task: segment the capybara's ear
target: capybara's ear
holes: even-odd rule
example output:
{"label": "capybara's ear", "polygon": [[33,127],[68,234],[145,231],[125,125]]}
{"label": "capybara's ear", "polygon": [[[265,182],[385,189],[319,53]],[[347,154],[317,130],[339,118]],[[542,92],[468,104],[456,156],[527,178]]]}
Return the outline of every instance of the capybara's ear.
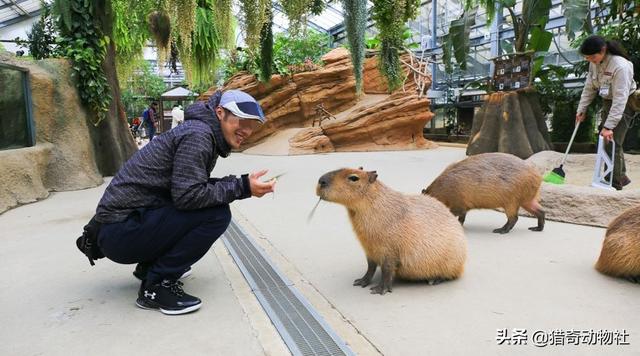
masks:
{"label": "capybara's ear", "polygon": [[368,173],[367,171],[368,177],[368,179],[370,183],[374,183],[378,176],[376,171],[369,171]]}
{"label": "capybara's ear", "polygon": [[363,167],[361,166],[357,169],[362,170],[363,170]]}

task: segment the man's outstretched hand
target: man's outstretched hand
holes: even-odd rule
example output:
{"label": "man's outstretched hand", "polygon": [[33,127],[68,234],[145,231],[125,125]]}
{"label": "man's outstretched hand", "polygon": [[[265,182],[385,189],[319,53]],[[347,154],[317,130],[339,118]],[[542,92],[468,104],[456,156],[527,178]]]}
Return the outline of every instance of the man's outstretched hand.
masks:
{"label": "man's outstretched hand", "polygon": [[260,177],[264,176],[269,170],[262,170],[260,171],[251,173],[249,176],[250,187],[252,196],[261,197],[268,193],[274,192],[276,181],[275,179],[265,182],[261,181]]}

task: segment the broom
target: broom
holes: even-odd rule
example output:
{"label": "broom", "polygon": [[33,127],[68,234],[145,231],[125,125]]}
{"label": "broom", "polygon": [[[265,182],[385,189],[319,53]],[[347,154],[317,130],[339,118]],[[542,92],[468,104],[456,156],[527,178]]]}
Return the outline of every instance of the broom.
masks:
{"label": "broom", "polygon": [[568,155],[570,148],[579,128],[580,122],[577,122],[563,158],[559,167],[554,168],[551,172],[549,172],[543,176],[543,181],[554,184],[565,184],[565,173],[562,167],[564,164]]}

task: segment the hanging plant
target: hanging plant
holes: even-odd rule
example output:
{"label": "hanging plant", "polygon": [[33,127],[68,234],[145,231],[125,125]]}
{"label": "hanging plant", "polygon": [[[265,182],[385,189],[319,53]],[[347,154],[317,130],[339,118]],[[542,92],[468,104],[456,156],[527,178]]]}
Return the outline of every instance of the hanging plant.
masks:
{"label": "hanging plant", "polygon": [[172,27],[171,38],[176,44],[180,59],[187,74],[191,74],[191,60],[192,38],[196,25],[196,11],[198,4],[201,0],[161,0],[162,6],[172,19],[171,23]]}
{"label": "hanging plant", "polygon": [[390,91],[393,91],[401,86],[405,78],[405,74],[402,70],[399,59],[399,52],[402,48],[403,44],[403,35],[405,23],[415,17],[419,4],[419,0],[376,0],[373,5],[373,12],[372,17],[379,31],[379,35],[381,39],[381,49],[379,65],[380,70],[387,80]]}
{"label": "hanging plant", "polygon": [[345,27],[347,32],[347,37],[350,48],[351,59],[356,83],[356,91],[359,96],[362,92],[362,85],[363,67],[365,52],[365,36],[367,20],[367,0],[343,0],[343,6],[345,15],[344,18]]}
{"label": "hanging plant", "polygon": [[273,13],[269,7],[267,10],[268,21],[264,24],[261,32],[260,47],[261,50],[260,55],[260,80],[264,82],[269,82],[272,74],[273,58],[273,34],[272,30],[273,18]]}
{"label": "hanging plant", "polygon": [[97,23],[96,16],[92,2],[81,0],[55,0],[53,10],[57,18],[60,35],[57,40],[62,54],[71,60],[81,99],[86,106],[96,114],[97,120],[93,123],[96,127],[105,117],[111,102],[110,91],[102,65],[105,58],[108,37],[104,36]]}
{"label": "hanging plant", "polygon": [[240,5],[242,16],[242,21],[244,24],[245,38],[245,42],[250,52],[255,52],[255,50],[258,46],[262,29],[264,24],[267,20],[267,8],[270,8],[272,5],[270,0],[240,0]]}
{"label": "hanging plant", "polygon": [[158,11],[154,11],[149,14],[148,19],[151,33],[154,37],[159,50],[165,50],[169,44],[169,40],[171,32],[171,22],[169,17],[166,13]]}
{"label": "hanging plant", "polygon": [[151,36],[147,19],[149,14],[155,5],[150,1],[138,1],[134,4],[128,0],[112,0],[113,15],[113,40],[117,47],[116,66],[118,79],[121,83],[129,77],[134,68],[134,64],[138,59],[142,58],[142,51],[147,41]]}
{"label": "hanging plant", "polygon": [[293,36],[297,36],[300,30],[306,28],[307,16],[314,11],[318,11],[319,5],[317,0],[280,0],[283,10],[289,21],[289,25],[288,32]]}
{"label": "hanging plant", "polygon": [[313,0],[313,3],[311,9],[311,13],[314,15],[320,15],[323,11],[325,7],[325,2],[322,0]]}
{"label": "hanging plant", "polygon": [[[196,11],[196,27],[193,34],[191,53],[191,73],[190,82],[194,87],[209,86],[215,84],[215,77],[220,51],[224,48],[228,48],[230,39],[231,17],[226,15],[227,23],[223,23],[216,14],[220,10],[220,6],[225,5],[221,1],[211,0],[200,0],[200,5]],[[227,1],[229,7],[228,11],[230,12],[231,3]]]}

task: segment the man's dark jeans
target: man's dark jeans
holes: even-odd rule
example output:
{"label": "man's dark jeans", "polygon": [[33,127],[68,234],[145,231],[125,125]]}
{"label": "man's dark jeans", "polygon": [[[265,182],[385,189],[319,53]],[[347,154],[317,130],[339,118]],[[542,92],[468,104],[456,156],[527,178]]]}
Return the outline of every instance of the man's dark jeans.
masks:
{"label": "man's dark jeans", "polygon": [[150,209],[140,209],[133,213],[123,222],[103,224],[98,237],[98,243],[105,256],[115,262],[124,264],[143,263],[152,265],[147,275],[147,283],[157,283],[165,279],[177,280],[183,272],[203,257],[217,239],[226,231],[231,219],[231,213],[228,204],[214,207],[196,210],[178,210],[172,206]]}

